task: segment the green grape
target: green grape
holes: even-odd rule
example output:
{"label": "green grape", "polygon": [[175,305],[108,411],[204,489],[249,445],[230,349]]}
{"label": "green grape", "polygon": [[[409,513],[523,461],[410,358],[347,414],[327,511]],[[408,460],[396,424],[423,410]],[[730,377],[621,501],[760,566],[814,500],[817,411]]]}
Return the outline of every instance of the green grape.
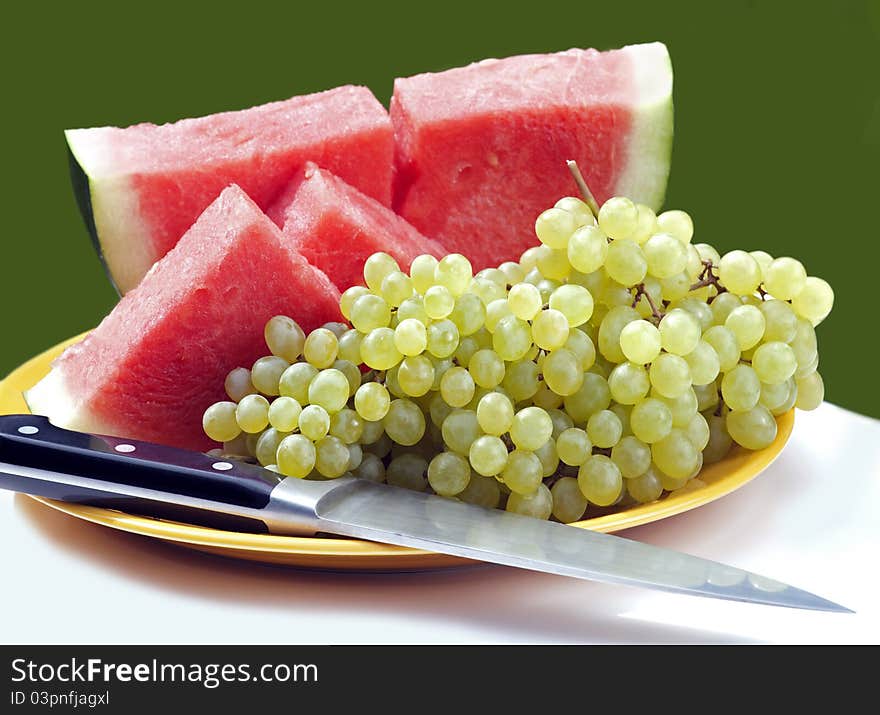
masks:
{"label": "green grape", "polygon": [[397,384],[403,396],[412,397],[419,397],[429,392],[433,385],[435,376],[433,364],[430,359],[422,355],[405,358],[398,367],[396,374]]}
{"label": "green grape", "polygon": [[455,306],[455,298],[449,289],[442,285],[434,285],[428,289],[424,296],[423,303],[425,311],[429,318],[436,320],[442,319],[448,317],[452,312]]}
{"label": "green grape", "polygon": [[486,268],[481,270],[474,276],[474,280],[481,279],[479,280],[485,279],[497,284],[497,285],[506,289],[507,283],[507,276],[498,268]]}
{"label": "green grape", "polygon": [[452,253],[445,256],[438,262],[434,272],[434,280],[436,284],[446,287],[455,297],[462,295],[467,289],[473,277],[472,267],[470,262],[464,255]]}
{"label": "green grape", "polygon": [[494,333],[499,322],[504,318],[509,316],[513,316],[509,306],[508,300],[506,298],[493,301],[487,305],[486,310],[485,327],[490,333]]}
{"label": "green grape", "polygon": [[702,261],[709,261],[717,267],[720,262],[721,257],[717,250],[709,244],[704,243],[694,244]]}
{"label": "green grape", "polygon": [[552,504],[552,515],[562,523],[570,523],[578,521],[583,517],[587,507],[587,500],[583,495],[576,479],[572,477],[562,477],[555,482],[551,488]]}
{"label": "green grape", "polygon": [[[689,480],[689,477],[672,477],[656,469],[656,475],[659,479],[664,490],[671,492],[675,491],[684,487]],[[700,456],[698,452],[698,463]]]}
{"label": "green grape", "polygon": [[[605,269],[609,277],[624,286],[632,286],[638,284],[644,279],[648,269],[648,262],[640,246],[634,241],[626,239],[613,240],[609,246],[605,262]],[[645,246],[650,245],[650,240]]]}
{"label": "green grape", "polygon": [[562,249],[566,247],[569,239],[578,226],[577,220],[573,214],[561,208],[554,207],[543,211],[538,217],[535,223],[535,232],[539,240],[544,244],[554,249]]}
{"label": "green grape", "polygon": [[507,463],[501,474],[504,484],[514,493],[525,495],[533,493],[541,484],[543,472],[543,467],[538,457],[531,451],[520,449],[516,449],[509,453]]}
{"label": "green grape", "polygon": [[250,375],[253,386],[264,395],[275,396],[279,394],[279,385],[280,379],[285,370],[289,367],[289,363],[282,358],[275,356],[269,356],[260,358],[253,364]]}
{"label": "green grape", "polygon": [[654,463],[660,471],[674,479],[684,479],[690,476],[698,465],[699,452],[683,430],[674,427],[667,436],[651,445],[652,458]]}
{"label": "green grape", "polygon": [[774,384],[784,382],[794,375],[797,366],[797,362],[795,354],[791,347],[785,343],[775,341],[762,343],[755,351],[752,357],[752,367],[762,383]]}
{"label": "green grape", "polygon": [[689,354],[696,348],[701,336],[701,326],[693,316],[685,310],[678,308],[667,312],[660,322],[659,331],[663,349],[670,353],[681,356]]}
{"label": "green grape", "polygon": [[353,396],[356,391],[360,386],[362,381],[362,373],[355,363],[344,359],[337,359],[332,366],[335,370],[342,372],[349,384],[349,396]]}
{"label": "green grape", "polygon": [[693,236],[694,230],[693,222],[689,214],[680,210],[669,210],[657,215],[656,220],[659,230],[674,237],[683,244],[689,244]]}
{"label": "green grape", "polygon": [[306,339],[304,345],[303,353],[305,360],[316,368],[321,369],[330,367],[337,358],[338,354],[338,337],[331,331],[323,327],[312,331]]}
{"label": "green grape", "polygon": [[608,408],[616,414],[621,422],[623,436],[631,436],[632,432],[630,424],[630,415],[632,406],[624,405],[615,403]]}
{"label": "green grape", "polygon": [[511,313],[522,320],[531,320],[541,310],[542,304],[540,292],[536,286],[528,283],[521,283],[511,287],[507,299]]}
{"label": "green grape", "polygon": [[601,448],[611,448],[622,438],[622,425],[617,415],[609,410],[602,410],[591,415],[587,422],[586,429],[587,435],[594,446]]}
{"label": "green grape", "polygon": [[376,455],[369,453],[364,453],[358,467],[355,468],[354,475],[359,478],[376,483],[383,483],[385,480],[385,465]]}
{"label": "green grape", "polygon": [[550,490],[544,484],[539,484],[536,490],[529,494],[525,495],[514,492],[510,496],[505,507],[506,511],[513,513],[544,520],[548,519],[552,512],[553,501]]}
{"label": "green grape", "polygon": [[280,473],[286,476],[298,478],[305,478],[311,473],[315,466],[316,460],[316,448],[312,440],[301,434],[295,434],[284,437],[277,447],[276,463]]}
{"label": "green grape", "polygon": [[595,362],[596,358],[596,351],[592,339],[582,330],[578,329],[574,329],[569,331],[569,336],[564,345],[564,348],[570,351],[576,356],[580,370],[585,372],[591,368]]}
{"label": "green grape", "polygon": [[391,485],[417,491],[424,491],[429,487],[426,475],[428,467],[428,461],[418,454],[410,452],[401,455],[391,460],[386,469],[386,482]]}
{"label": "green grape", "polygon": [[311,382],[319,371],[315,366],[305,362],[299,362],[291,365],[283,372],[278,383],[278,388],[282,396],[287,396],[292,397],[302,404],[308,403],[308,390]]}
{"label": "green grape", "polygon": [[[661,299],[670,302],[678,300],[686,296],[690,291],[690,286],[694,281],[687,271],[683,271],[667,278],[659,279],[660,295]],[[650,307],[646,305],[646,316],[651,314]],[[642,299],[641,302],[647,302]]]}
{"label": "green grape", "polygon": [[452,496],[456,495],[465,489],[470,479],[471,471],[468,461],[460,455],[450,452],[442,452],[433,457],[428,466],[427,473],[429,484],[436,493],[442,496]]}
{"label": "green grape", "polygon": [[552,437],[553,423],[547,411],[539,407],[531,406],[518,411],[514,416],[509,430],[511,440],[516,447],[524,450],[533,451],[544,445]]}
{"label": "green grape", "polygon": [[457,366],[451,368],[444,374],[440,384],[440,393],[444,400],[452,407],[462,407],[468,404],[473,397],[475,389],[475,383],[467,369]]}
{"label": "green grape", "polygon": [[690,369],[687,362],[679,356],[668,353],[662,353],[652,362],[649,372],[650,380],[654,389],[663,397],[672,398],[678,397],[691,387]]}
{"label": "green grape", "polygon": [[764,334],[765,322],[764,316],[760,309],[752,305],[743,305],[734,309],[728,316],[724,325],[734,334],[741,350],[748,350],[759,343]]}
{"label": "green grape", "polygon": [[649,238],[642,247],[648,273],[661,279],[670,277],[685,270],[688,260],[688,254],[684,244],[674,237],[667,233],[657,233]]}
{"label": "green grape", "polygon": [[582,286],[571,284],[566,284],[555,289],[551,294],[549,300],[549,307],[562,313],[566,318],[570,327],[574,328],[587,322],[591,316],[594,308],[594,301],[588,290]]}
{"label": "green grape", "polygon": [[373,293],[380,294],[382,282],[389,274],[400,270],[399,266],[394,258],[386,253],[381,252],[377,252],[368,257],[364,265],[364,278],[367,286]]}
{"label": "green grape", "polygon": [[509,398],[502,394],[495,392],[489,392],[480,399],[476,409],[477,419],[480,429],[488,435],[499,436],[511,429],[514,421],[514,407]]}
{"label": "green grape", "polygon": [[724,292],[717,295],[711,303],[711,310],[713,317],[713,324],[718,325],[724,325],[727,318],[731,311],[743,305],[741,297],[729,292]]}
{"label": "green grape", "polygon": [[383,419],[383,425],[386,433],[393,441],[400,445],[409,446],[416,444],[421,439],[425,432],[426,424],[424,415],[417,404],[407,399],[397,399],[391,402],[388,412]]}
{"label": "green grape", "polygon": [[425,311],[422,298],[419,296],[415,296],[404,301],[397,310],[396,316],[399,324],[408,319],[414,319],[420,322],[426,327],[431,321]]}
{"label": "green grape", "polygon": [[584,464],[579,467],[577,481],[582,494],[590,502],[599,506],[609,506],[615,503],[621,493],[623,486],[623,480],[619,469],[613,461],[603,455],[592,455]]}
{"label": "green grape", "polygon": [[734,368],[739,361],[741,353],[738,341],[736,337],[730,329],[725,326],[714,326],[703,332],[703,340],[713,348],[719,360],[720,372],[727,372]]}
{"label": "green grape", "polygon": [[542,366],[543,377],[548,388],[562,397],[572,395],[578,391],[583,383],[584,373],[579,364],[577,356],[572,352],[564,348],[560,348],[551,352],[545,356]]}
{"label": "green grape", "polygon": [[511,261],[507,261],[499,265],[498,269],[505,277],[505,285],[514,285],[523,281],[525,276],[525,272],[520,265],[521,264]]}
{"label": "green grape", "polygon": [[700,299],[691,294],[682,299],[676,301],[669,306],[669,310],[680,308],[690,313],[700,324],[701,329],[704,331],[713,325],[714,317],[710,306],[706,303],[704,299]]}
{"label": "green grape", "polygon": [[644,367],[627,362],[619,365],[613,369],[608,378],[608,384],[613,401],[625,405],[633,405],[641,401],[647,394],[650,388],[650,382],[648,374]]}
{"label": "green grape", "polygon": [[505,363],[494,351],[487,349],[481,349],[474,353],[468,363],[468,370],[476,385],[484,388],[491,389],[499,385],[505,377]]}
{"label": "green grape", "polygon": [[378,370],[388,370],[398,364],[403,357],[396,347],[394,342],[395,330],[385,327],[373,330],[365,336],[361,344],[361,358],[368,367]]}
{"label": "green grape", "polygon": [[257,391],[252,382],[251,377],[251,371],[246,368],[239,367],[232,370],[227,374],[224,383],[224,388],[226,393],[233,402],[237,402],[244,398],[247,394],[253,394]]}
{"label": "green grape", "polygon": [[612,308],[616,306],[622,306],[631,307],[632,301],[632,293],[630,288],[622,285],[613,280],[609,279],[603,287],[602,291],[599,296],[600,303],[604,303],[607,308]]}
{"label": "green grape", "polygon": [[581,273],[588,274],[598,270],[604,265],[608,252],[609,246],[607,237],[603,231],[595,226],[590,225],[577,229],[571,236],[566,249],[568,261],[573,268]]}
{"label": "green grape", "polygon": [[703,457],[705,465],[717,462],[724,458],[729,452],[733,443],[732,438],[728,432],[726,425],[726,418],[723,416],[711,415],[707,420],[710,431],[709,441],[703,451]]}
{"label": "green grape", "polygon": [[817,341],[814,328],[810,322],[803,318],[798,318],[794,338],[790,341],[790,345],[795,353],[799,368],[809,365],[817,359]]}
{"label": "green grape", "polygon": [[807,279],[807,273],[800,261],[789,257],[783,257],[773,260],[763,271],[763,279],[764,289],[774,297],[783,301],[790,300],[797,296],[804,287]]}
{"label": "green grape", "polygon": [[442,398],[438,392],[431,397],[428,407],[428,412],[434,426],[441,427],[446,417],[454,410]]}
{"label": "green grape", "polygon": [[360,445],[356,443],[347,444],[347,448],[349,453],[349,458],[347,467],[347,471],[354,473],[361,465],[364,456],[363,451]]}
{"label": "green grape", "polygon": [[340,477],[347,471],[350,460],[350,453],[346,444],[337,437],[328,435],[318,441],[315,445],[315,469],[323,476],[331,479]]}
{"label": "green grape", "polygon": [[442,422],[441,432],[443,440],[447,448],[460,454],[467,455],[472,444],[482,433],[475,410],[453,409]]}
{"label": "green grape", "polygon": [[611,398],[610,390],[607,381],[600,375],[589,372],[584,374],[584,381],[580,389],[573,395],[564,398],[565,409],[577,425],[585,423],[591,415],[610,406]]}
{"label": "green grape", "polygon": [[588,225],[595,225],[595,218],[590,208],[582,199],[571,196],[560,198],[553,206],[558,209],[564,209],[573,215],[577,227]]}
{"label": "green grape", "polygon": [[741,250],[735,250],[725,254],[717,264],[717,274],[722,284],[732,293],[743,296],[751,295],[757,290],[762,278],[760,266],[753,256]]}
{"label": "green grape", "polygon": [[698,403],[698,411],[703,411],[716,406],[719,402],[718,387],[716,381],[712,381],[704,385],[694,385],[693,389],[697,397]]}
{"label": "green grape", "polygon": [[416,257],[412,262],[410,268],[410,275],[414,289],[423,296],[429,288],[434,284],[434,275],[438,262],[436,258],[428,254],[424,254]]}
{"label": "green grape", "polygon": [[453,362],[458,365],[464,368],[468,368],[473,355],[480,349],[479,343],[473,337],[469,336],[461,339],[458,347],[453,355]]}
{"label": "green grape", "polygon": [[448,319],[444,319],[432,323],[428,328],[427,351],[436,358],[446,358],[452,355],[458,347],[459,343],[459,335],[458,330],[454,323]]}
{"label": "green grape", "polygon": [[350,394],[350,384],[345,374],[338,370],[332,368],[320,371],[309,384],[308,393],[308,399],[309,403],[323,407],[330,414],[337,412],[345,406]]}
{"label": "green grape", "polygon": [[761,390],[761,382],[755,370],[748,365],[740,364],[724,375],[721,384],[722,397],[731,410],[740,411],[751,410],[758,402]]}
{"label": "green grape", "polygon": [[367,382],[360,386],[355,394],[354,403],[357,414],[365,420],[372,422],[377,422],[383,419],[388,412],[391,402],[389,393],[385,386],[376,382]]}
{"label": "green grape", "polygon": [[790,394],[795,383],[793,378],[786,379],[788,380],[773,384],[761,383],[761,394],[758,402],[772,411],[786,403],[789,398]]}
{"label": "green grape", "polygon": [[770,299],[764,301],[758,306],[765,319],[765,327],[763,340],[768,342],[775,341],[789,343],[794,339],[797,329],[797,317],[789,304],[781,300]]}
{"label": "green grape", "polygon": [[472,335],[482,328],[485,322],[485,307],[481,299],[473,293],[465,293],[456,299],[455,306],[449,317],[456,326],[461,336],[468,336]]}
{"label": "green grape", "polygon": [[805,410],[813,410],[819,407],[822,403],[824,399],[824,383],[819,371],[815,371],[805,377],[797,380],[796,385],[796,400],[795,404],[798,409]]}
{"label": "green grape", "polygon": [[585,430],[573,427],[563,431],[559,436],[556,442],[557,453],[561,461],[570,466],[579,466],[584,463],[591,454],[592,444]]}
{"label": "green grape", "polygon": [[523,271],[527,274],[537,267],[538,256],[546,249],[543,245],[530,247],[522,253],[520,260],[520,265]]}
{"label": "green grape", "polygon": [[625,480],[626,492],[638,503],[649,503],[661,497],[663,490],[663,485],[661,479],[654,469],[649,469],[642,474],[634,478]]}
{"label": "green grape", "polygon": [[252,435],[261,432],[268,426],[269,422],[268,414],[269,410],[269,403],[267,399],[261,395],[252,394],[244,397],[238,404],[235,411],[235,418],[238,425],[242,431]]}
{"label": "green grape", "polygon": [[629,240],[633,240],[640,245],[644,244],[650,237],[658,231],[657,217],[653,209],[646,205],[636,203],[638,217],[636,230],[629,236]]}
{"label": "green grape", "polygon": [[555,473],[558,467],[560,462],[556,448],[555,440],[550,439],[533,453],[538,457],[542,465],[542,475],[544,478],[549,477]]}
{"label": "green grape", "polygon": [[[365,444],[368,451],[383,460],[391,451],[393,443],[384,430],[384,425],[380,422],[378,423],[365,423],[365,431],[361,441]],[[373,441],[367,441],[367,437],[373,437],[377,431],[379,436]],[[377,424],[380,429],[373,426],[371,426]]]}
{"label": "green grape", "polygon": [[427,330],[425,324],[415,318],[407,318],[398,323],[394,330],[394,344],[396,349],[404,356],[414,356],[419,355],[427,348]]}
{"label": "green grape", "polygon": [[338,359],[348,361],[356,366],[361,364],[361,358],[360,349],[364,335],[355,329],[345,331],[338,339]]}
{"label": "green grape", "polygon": [[237,438],[242,431],[237,422],[236,415],[237,407],[236,402],[222,401],[213,404],[206,409],[202,422],[204,433],[212,440],[218,442],[228,442]]}
{"label": "green grape", "polygon": [[829,284],[821,278],[811,276],[806,279],[803,287],[792,300],[792,308],[798,316],[807,319],[814,327],[822,322],[832,309],[834,300],[834,293]]}
{"label": "green grape", "polygon": [[561,433],[567,429],[573,427],[574,423],[570,416],[562,410],[556,408],[548,410],[548,414],[550,417],[553,425],[553,429],[551,437],[555,441]]}
{"label": "green grape", "polygon": [[634,479],[646,473],[651,466],[652,456],[650,447],[644,442],[634,436],[630,435],[622,438],[613,446],[610,457],[619,470],[622,476],[627,479]]}
{"label": "green grape", "polygon": [[492,435],[483,435],[475,440],[471,445],[469,451],[469,458],[470,464],[477,473],[483,476],[495,476],[502,472],[507,463],[508,457],[507,447],[499,437]]}
{"label": "green grape", "polygon": [[340,300],[340,311],[346,320],[351,320],[351,314],[352,308],[356,300],[361,296],[369,294],[369,289],[364,286],[357,285],[349,288],[342,293]]}
{"label": "green grape", "polygon": [[669,407],[672,418],[672,423],[674,427],[682,427],[688,424],[693,415],[697,412],[698,406],[698,400],[696,394],[692,388],[686,390],[680,395],[675,398],[671,398],[655,395],[653,395],[664,402]]}
{"label": "green grape", "polygon": [[299,419],[299,427],[300,433],[313,441],[319,440],[328,434],[330,426],[330,417],[326,410],[322,407],[317,405],[308,405],[302,409]]}
{"label": "green grape", "polygon": [[249,455],[247,447],[248,442],[252,436],[241,432],[238,436],[231,440],[223,442],[222,451],[222,455],[231,455],[237,457],[246,459]]}
{"label": "green grape", "polygon": [[655,398],[648,398],[633,406],[630,416],[630,425],[635,437],[646,443],[651,444],[667,436],[672,428],[673,419],[671,409],[662,401]]}
{"label": "green grape", "polygon": [[598,345],[600,353],[608,360],[614,363],[621,363],[627,360],[621,348],[620,337],[625,326],[632,322],[640,319],[639,313],[628,305],[619,305],[610,309],[600,325],[598,336]]}
{"label": "green grape", "polygon": [[710,429],[706,419],[701,413],[695,413],[687,424],[682,429],[688,438],[697,450],[701,451],[707,446],[710,436]]}
{"label": "green grape", "polygon": [[[514,362],[508,365],[501,384],[515,402],[520,402],[533,398],[540,386],[538,366],[533,361]],[[472,367],[477,356],[475,355],[471,363]],[[480,386],[489,387],[487,385]]]}
{"label": "green grape", "polygon": [[538,255],[537,267],[544,278],[556,281],[561,281],[568,277],[571,270],[571,265],[568,259],[567,250],[563,249],[551,249],[545,246],[541,246],[543,250]]}
{"label": "green grape", "polygon": [[777,425],[773,416],[764,405],[757,405],[745,410],[731,410],[726,417],[726,427],[732,439],[738,444],[750,450],[762,449],[768,446],[775,440],[777,432]]}
{"label": "green grape", "polygon": [[605,234],[615,240],[627,238],[637,230],[639,224],[638,219],[638,210],[631,200],[624,197],[611,197],[601,206],[598,216],[598,225]]}
{"label": "green grape", "polygon": [[638,365],[643,365],[651,362],[659,355],[661,347],[661,334],[657,327],[645,320],[634,320],[624,325],[620,332],[619,339],[620,349],[627,360]]}
{"label": "green grape", "polygon": [[399,306],[413,295],[413,284],[411,278],[405,273],[400,271],[396,271],[389,274],[383,279],[381,287],[380,294],[387,304],[393,307]]}
{"label": "green grape", "polygon": [[277,315],[270,319],[266,324],[264,331],[265,340],[272,354],[281,358],[291,364],[302,354],[305,338],[304,330],[292,319],[282,315]]}
{"label": "green grape", "polygon": [[[299,416],[302,410],[300,403],[294,398],[287,396],[277,397],[269,406],[268,413],[269,424],[276,430],[280,432],[291,432],[297,428],[298,424]],[[274,457],[272,460],[266,463],[274,463]]]}
{"label": "green grape", "polygon": [[551,390],[546,383],[542,383],[532,400],[535,406],[545,410],[557,409],[563,405],[564,398]]}
{"label": "green grape", "polygon": [[376,328],[387,327],[391,320],[391,309],[388,303],[378,295],[368,293],[358,298],[354,303],[351,310],[351,320],[353,327],[363,333],[368,333]]}
{"label": "green grape", "polygon": [[720,372],[720,361],[714,348],[704,340],[699,340],[693,350],[684,356],[690,370],[693,387],[712,384]]}
{"label": "green grape", "polygon": [[768,408],[774,416],[779,416],[788,412],[795,407],[798,397],[798,391],[797,378],[791,380],[789,393],[784,403],[775,408]]}
{"label": "green grape", "polygon": [[287,436],[288,432],[282,432],[270,427],[259,434],[254,450],[257,461],[263,466],[267,466],[276,463],[278,446],[283,439]]}
{"label": "green grape", "polygon": [[493,335],[493,349],[504,361],[517,361],[524,357],[532,345],[532,329],[527,322],[510,315],[502,318],[497,324]]}
{"label": "green grape", "polygon": [[501,494],[498,481],[491,477],[484,477],[477,474],[471,474],[468,484],[457,496],[463,502],[487,508],[496,508],[499,503]]}
{"label": "green grape", "polygon": [[349,408],[345,408],[336,413],[331,416],[330,421],[329,434],[342,440],[344,443],[349,445],[358,442],[362,437],[364,430],[364,423],[362,419],[355,410]]}
{"label": "green grape", "polygon": [[763,277],[765,269],[766,271],[774,260],[770,254],[764,251],[757,250],[749,252],[749,253],[758,263],[761,269],[762,275]]}

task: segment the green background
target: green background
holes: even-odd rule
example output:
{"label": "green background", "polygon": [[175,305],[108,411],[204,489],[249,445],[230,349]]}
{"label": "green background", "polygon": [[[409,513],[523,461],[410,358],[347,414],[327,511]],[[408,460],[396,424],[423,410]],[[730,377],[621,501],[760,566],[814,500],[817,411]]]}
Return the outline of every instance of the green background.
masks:
{"label": "green background", "polygon": [[878,417],[876,366],[869,364],[877,343],[878,189],[880,151],[880,3],[834,1],[823,3],[736,2],[488,3],[361,3],[356,10],[343,4],[175,3],[17,3],[3,13],[3,204],[0,375],[53,343],[96,325],[116,299],[92,248],[70,191],[63,128],[165,121],[257,104],[347,83],[368,84],[383,102],[389,98],[393,77],[446,68],[490,56],[555,51],[574,46],[606,48],[659,39],[669,46],[675,72],[676,137],[667,206],[687,209],[696,218],[696,241],[711,242],[723,251],[737,247],[799,257],[811,272],[829,280],[836,292],[835,311],[819,329],[821,364],[829,401]]}

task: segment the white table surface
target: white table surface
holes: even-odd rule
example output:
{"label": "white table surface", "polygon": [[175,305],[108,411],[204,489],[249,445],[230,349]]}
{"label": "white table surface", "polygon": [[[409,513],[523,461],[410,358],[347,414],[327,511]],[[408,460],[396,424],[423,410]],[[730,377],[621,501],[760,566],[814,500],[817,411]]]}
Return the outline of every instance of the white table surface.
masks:
{"label": "white table surface", "polygon": [[0,643],[285,643],[290,644],[357,643],[880,643],[880,423],[825,403],[816,413],[798,413],[793,436],[778,460],[758,478],[724,498],[684,514],[623,532],[631,538],[732,564],[802,587],[853,609],[857,614],[816,613],[666,594],[635,588],[600,584],[494,566],[409,574],[320,573],[239,562],[202,554],[76,520],[19,495],[0,491]]}

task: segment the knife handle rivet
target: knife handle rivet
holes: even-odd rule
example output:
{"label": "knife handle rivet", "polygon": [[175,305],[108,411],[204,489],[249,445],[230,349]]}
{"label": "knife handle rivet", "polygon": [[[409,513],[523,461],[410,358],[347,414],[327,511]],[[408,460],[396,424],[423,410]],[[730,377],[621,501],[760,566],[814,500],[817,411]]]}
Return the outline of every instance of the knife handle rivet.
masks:
{"label": "knife handle rivet", "polygon": [[213,464],[212,468],[218,471],[227,471],[233,469],[233,465],[228,462],[221,461]]}
{"label": "knife handle rivet", "polygon": [[37,434],[39,432],[39,428],[31,425],[26,425],[18,428],[17,430],[20,434],[29,435]]}
{"label": "knife handle rivet", "polygon": [[123,453],[130,453],[136,451],[136,446],[129,444],[120,444],[116,445],[114,449],[118,452]]}

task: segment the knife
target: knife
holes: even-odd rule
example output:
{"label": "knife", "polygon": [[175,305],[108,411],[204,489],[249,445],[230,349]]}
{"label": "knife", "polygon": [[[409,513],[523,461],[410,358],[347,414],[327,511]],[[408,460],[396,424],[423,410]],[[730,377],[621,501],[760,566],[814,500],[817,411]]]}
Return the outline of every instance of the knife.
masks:
{"label": "knife", "polygon": [[809,592],[733,567],[612,535],[467,504],[451,499],[345,476],[334,480],[304,480],[283,476],[250,464],[224,460],[206,454],[122,438],[87,434],[58,428],[43,417],[31,415],[0,415],[0,488],[66,501],[241,531],[259,531],[285,535],[334,534],[438,552],[488,562],[597,581],[640,586],[670,592],[811,610],[853,612]]}

